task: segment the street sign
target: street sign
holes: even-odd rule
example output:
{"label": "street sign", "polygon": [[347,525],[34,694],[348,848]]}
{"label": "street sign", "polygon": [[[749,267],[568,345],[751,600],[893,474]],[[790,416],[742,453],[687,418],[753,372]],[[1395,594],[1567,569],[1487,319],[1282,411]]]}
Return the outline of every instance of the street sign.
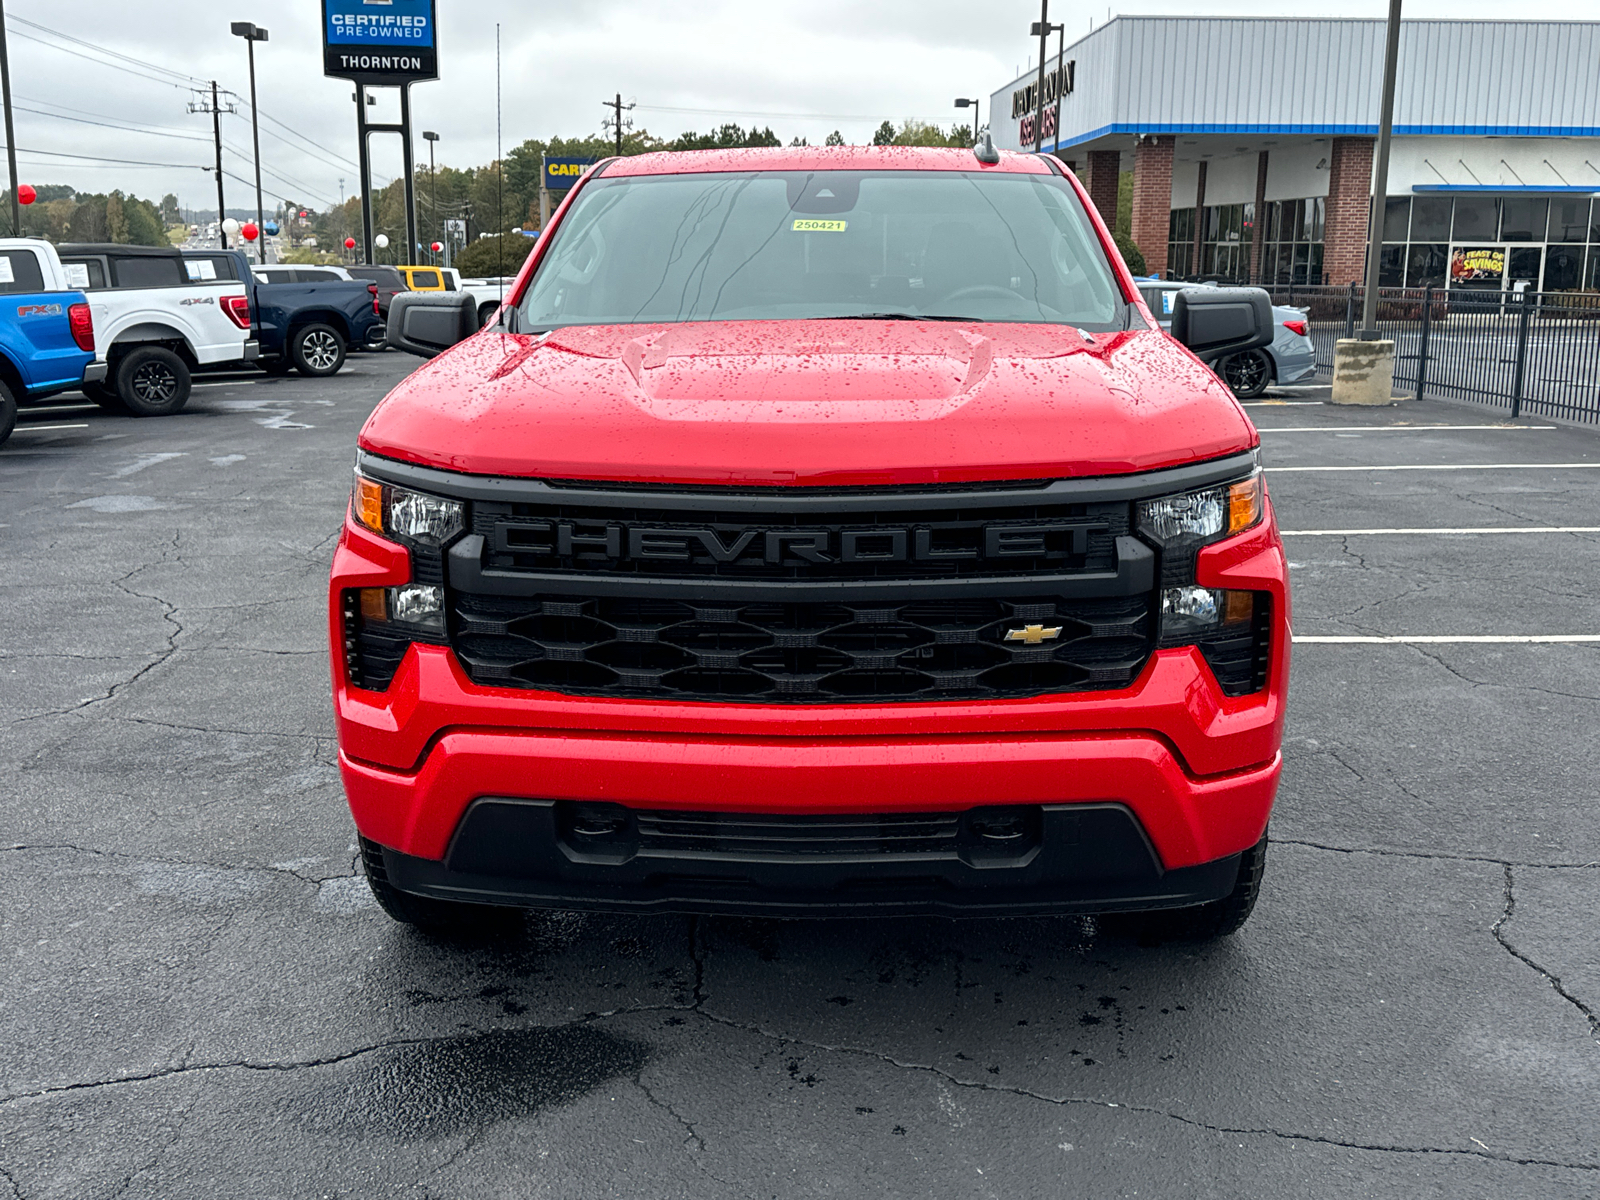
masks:
{"label": "street sign", "polygon": [[597,160],[593,157],[553,158],[544,157],[544,186],[547,190],[556,191],[570,189],[584,172]]}
{"label": "street sign", "polygon": [[438,78],[435,0],[323,0],[324,55],[325,75],[371,86],[396,86]]}

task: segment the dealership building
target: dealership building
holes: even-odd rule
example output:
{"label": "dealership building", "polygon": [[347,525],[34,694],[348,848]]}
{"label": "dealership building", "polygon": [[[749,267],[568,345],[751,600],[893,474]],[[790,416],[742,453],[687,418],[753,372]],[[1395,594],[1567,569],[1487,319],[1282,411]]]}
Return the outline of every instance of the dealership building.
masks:
{"label": "dealership building", "polygon": [[[1120,173],[1133,172],[1131,235],[1150,271],[1168,277],[1211,276],[1276,283],[1348,283],[1362,280],[1379,115],[1385,22],[1363,19],[1116,17],[1045,60],[1043,145],[1077,172],[1107,223],[1114,222]],[[1404,21],[1401,32],[1392,148],[1383,221],[1382,285],[1559,290],[1600,287],[1600,22]],[[1034,149],[1038,67],[993,94],[989,128],[1001,148]]]}

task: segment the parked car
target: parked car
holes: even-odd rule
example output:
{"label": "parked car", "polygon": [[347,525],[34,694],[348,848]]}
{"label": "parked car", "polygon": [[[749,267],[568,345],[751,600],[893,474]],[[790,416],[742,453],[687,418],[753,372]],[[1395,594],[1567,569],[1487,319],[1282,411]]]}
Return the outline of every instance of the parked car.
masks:
{"label": "parked car", "polygon": [[230,279],[191,281],[182,252],[174,247],[148,247],[117,244],[63,244],[58,249],[69,286],[87,291],[97,335],[97,358],[108,366],[104,382],[85,382],[82,391],[104,408],[137,416],[169,415],[182,409],[189,398],[193,368],[256,359],[259,347],[251,335],[251,313],[244,283]]}
{"label": "parked car", "polygon": [[107,365],[96,360],[93,316],[85,292],[67,287],[64,269],[53,245],[36,239],[0,239],[0,444],[8,439],[16,423],[18,404],[103,380]]}
{"label": "parked car", "polygon": [[[1309,334],[1307,310],[1282,306],[1273,306],[1275,335],[1271,345],[1230,356],[1217,364],[1218,373],[1240,400],[1258,398],[1272,383],[1291,384],[1315,376],[1317,356]],[[1165,329],[1170,329],[1176,294],[1190,288],[1216,285],[1140,280],[1138,285],[1148,307]]]}
{"label": "parked car", "polygon": [[186,265],[194,279],[239,279],[247,285],[253,326],[259,346],[259,364],[270,373],[285,373],[293,368],[308,376],[323,377],[334,375],[342,368],[349,348],[361,349],[383,341],[386,327],[378,314],[377,285],[363,281],[332,279],[299,281],[299,273],[315,269],[294,267],[296,281],[259,282],[255,269],[240,250],[184,250]]}
{"label": "parked car", "polygon": [[409,290],[405,277],[394,266],[380,265],[359,265],[344,268],[352,278],[376,284],[379,304],[379,315],[386,320],[393,297]]}
{"label": "parked car", "polygon": [[282,264],[262,266],[251,263],[252,272],[258,282],[271,283],[348,281],[353,278],[346,269],[338,266],[288,265]]}
{"label": "parked car", "polygon": [[361,429],[353,500],[333,559],[328,600],[339,761],[373,894],[398,921],[474,924],[497,906],[776,914],[1109,914],[1151,936],[1217,937],[1240,927],[1256,899],[1279,772],[1290,654],[1288,570],[1260,468],[1258,433],[1205,362],[1271,341],[1270,301],[1260,289],[1199,289],[1176,296],[1172,337],[1150,321],[1116,249],[1091,216],[1086,191],[1053,158],[980,149],[790,147],[632,156],[582,178],[489,333],[467,294],[403,294],[390,308],[390,347],[437,358],[394,387]]}

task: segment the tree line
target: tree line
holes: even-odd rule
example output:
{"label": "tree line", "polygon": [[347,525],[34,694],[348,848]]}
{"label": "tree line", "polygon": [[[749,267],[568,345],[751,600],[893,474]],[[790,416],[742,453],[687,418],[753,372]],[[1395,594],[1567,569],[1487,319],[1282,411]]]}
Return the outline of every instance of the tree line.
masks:
{"label": "tree line", "polygon": [[[66,185],[38,185],[34,203],[21,207],[22,221],[20,236],[46,239],[53,242],[97,242],[157,246],[169,244],[167,229],[180,221],[177,196],[169,194],[157,203],[117,190],[106,193],[81,193]],[[5,226],[10,225],[11,195],[9,189],[0,193],[0,211],[6,214]]]}

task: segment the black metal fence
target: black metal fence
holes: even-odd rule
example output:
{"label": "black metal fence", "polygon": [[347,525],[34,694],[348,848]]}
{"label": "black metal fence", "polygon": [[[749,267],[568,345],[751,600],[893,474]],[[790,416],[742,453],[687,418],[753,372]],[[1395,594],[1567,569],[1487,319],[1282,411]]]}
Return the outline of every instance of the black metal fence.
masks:
{"label": "black metal fence", "polygon": [[[1415,396],[1450,396],[1468,399],[1518,415],[1522,413],[1600,424],[1600,294],[1481,291],[1435,288],[1380,288],[1376,319],[1381,332],[1396,342],[1395,385]],[[1362,287],[1297,286],[1268,288],[1275,304],[1306,309],[1320,378],[1332,379],[1335,341],[1353,336],[1361,318]]]}

